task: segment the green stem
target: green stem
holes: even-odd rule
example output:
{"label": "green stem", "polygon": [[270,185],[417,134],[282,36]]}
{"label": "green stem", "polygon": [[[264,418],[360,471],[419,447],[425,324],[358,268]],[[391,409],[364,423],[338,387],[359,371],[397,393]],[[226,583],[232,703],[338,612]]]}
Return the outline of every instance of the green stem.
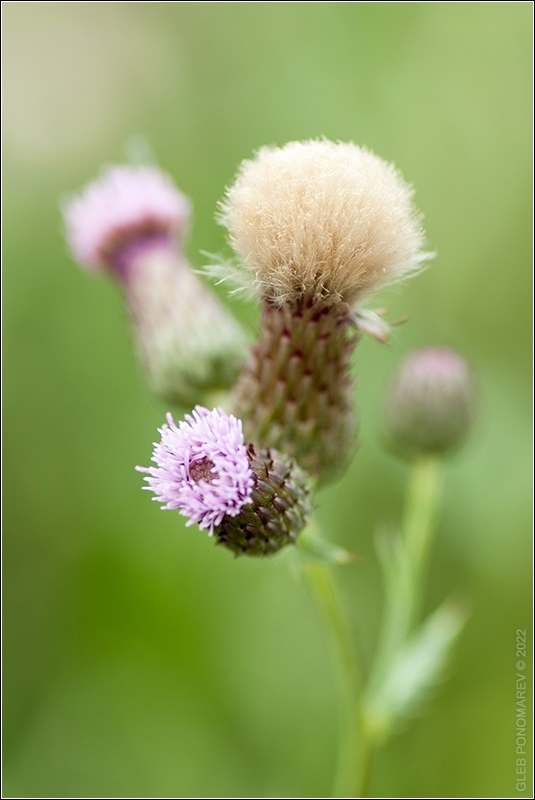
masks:
{"label": "green stem", "polygon": [[374,679],[377,683],[383,680],[395,655],[406,640],[413,628],[422,594],[427,570],[426,564],[431,542],[440,484],[439,462],[431,456],[420,456],[414,463],[409,482],[401,542],[397,543],[391,578],[386,587],[385,610],[382,632]]}
{"label": "green stem", "polygon": [[[422,455],[415,461],[409,486],[406,513],[404,521],[404,537],[413,583],[421,587],[425,580],[427,556],[429,552],[440,491],[440,463],[436,457],[429,455]],[[413,606],[412,613],[417,610]]]}
{"label": "green stem", "polygon": [[[359,774],[362,766],[362,750],[359,755],[359,702],[361,683],[361,678],[358,659],[352,643],[352,633],[345,614],[332,568],[325,562],[303,558],[301,562],[301,572],[316,602],[330,642],[338,669],[339,687],[338,695],[340,708],[341,736],[333,797],[356,797],[355,791],[360,783]],[[317,527],[310,525],[303,537],[310,541],[318,537]]]}
{"label": "green stem", "polygon": [[424,589],[435,518],[440,492],[440,464],[436,456],[422,455],[414,462],[409,482],[401,538],[390,543],[386,569],[385,604],[384,615],[377,655],[363,704],[363,725],[371,752],[370,759],[387,740],[391,732],[393,721],[383,689],[388,683],[393,664],[405,645],[415,626]]}
{"label": "green stem", "polygon": [[318,604],[338,666],[340,711],[342,733],[333,797],[368,797],[373,761],[390,734],[393,720],[383,691],[388,682],[395,659],[406,643],[414,627],[423,590],[436,510],[440,491],[440,472],[438,459],[422,455],[414,464],[409,484],[402,536],[392,543],[387,572],[384,618],[377,656],[366,694],[362,697],[362,681],[358,659],[352,644],[352,634],[345,615],[332,569],[326,561],[306,559],[306,553],[321,552],[322,548],[313,547],[320,535],[315,527],[310,526],[302,537],[303,556],[300,569]]}

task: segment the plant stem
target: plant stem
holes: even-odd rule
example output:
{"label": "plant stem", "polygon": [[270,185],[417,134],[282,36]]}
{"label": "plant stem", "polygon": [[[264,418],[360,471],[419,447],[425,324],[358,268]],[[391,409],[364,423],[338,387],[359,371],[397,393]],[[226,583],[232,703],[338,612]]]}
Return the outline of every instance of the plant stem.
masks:
{"label": "plant stem", "polygon": [[403,528],[403,534],[409,572],[409,589],[406,600],[407,606],[405,636],[409,633],[417,617],[427,574],[427,561],[431,544],[440,492],[441,477],[440,472],[440,463],[437,457],[430,455],[422,455],[415,461],[409,484],[407,502]]}
{"label": "plant stem", "polygon": [[[301,558],[301,571],[316,600],[338,665],[340,714],[342,728],[337,770],[333,797],[368,797],[374,758],[390,734],[394,720],[384,695],[395,661],[414,629],[425,581],[426,570],[440,490],[440,464],[433,456],[420,456],[414,463],[408,489],[402,536],[392,542],[386,570],[384,616],[377,657],[365,694],[357,656],[353,644],[353,637],[346,618],[331,565],[326,560]],[[304,554],[322,550],[311,545],[319,538],[318,527],[311,524],[302,536]]]}
{"label": "plant stem", "polygon": [[[356,797],[355,791],[359,783],[359,700],[361,685],[361,678],[358,659],[353,644],[353,637],[343,607],[331,565],[320,560],[301,559],[301,572],[315,599],[331,645],[338,672],[338,692],[341,726],[341,736],[333,797]],[[318,537],[317,526],[310,524],[304,536],[310,540]]]}

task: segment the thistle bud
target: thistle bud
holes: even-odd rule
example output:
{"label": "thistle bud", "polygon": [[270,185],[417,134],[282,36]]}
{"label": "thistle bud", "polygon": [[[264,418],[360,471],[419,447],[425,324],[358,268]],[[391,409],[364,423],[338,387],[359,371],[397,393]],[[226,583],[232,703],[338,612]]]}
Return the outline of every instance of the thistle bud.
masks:
{"label": "thistle bud", "polygon": [[246,355],[246,345],[243,333],[233,318],[191,270],[181,251],[190,216],[190,202],[175,187],[168,177],[154,167],[139,167],[113,167],[66,204],[64,210],[67,238],[75,258],[90,269],[110,273],[122,289],[130,317],[139,358],[152,391],[170,402],[190,406],[207,393],[227,388],[233,383]]}
{"label": "thistle bud", "polygon": [[253,272],[263,305],[262,331],[235,390],[235,410],[244,420],[246,435],[263,446],[270,446],[291,454],[310,474],[324,482],[344,469],[356,443],[353,386],[349,371],[351,355],[358,340],[354,306],[370,291],[413,270],[424,258],[421,252],[423,236],[419,217],[412,205],[412,191],[393,167],[357,145],[325,141],[292,142],[281,148],[262,148],[254,160],[242,162],[237,178],[221,205],[223,223],[228,227],[231,243],[247,269]]}
{"label": "thistle bud", "polygon": [[466,361],[455,351],[442,347],[428,347],[412,353],[401,366],[392,387],[386,410],[386,426],[388,439],[395,450],[408,457],[423,453],[442,453],[457,447],[466,436],[473,419],[474,397],[474,378]]}
{"label": "thistle bud", "polygon": [[258,450],[251,443],[246,450],[254,480],[250,504],[245,505],[238,516],[225,516],[215,532],[218,543],[230,549],[237,555],[243,554],[260,556],[273,554],[288,544],[294,544],[300,531],[304,528],[313,510],[312,496],[309,482],[305,474],[294,461],[272,449]]}
{"label": "thistle bud", "polygon": [[187,526],[196,523],[215,537],[217,542],[238,554],[259,556],[273,554],[286,545],[295,542],[298,534],[305,525],[312,510],[311,492],[306,475],[292,460],[272,450],[258,450],[251,444],[246,447],[240,420],[218,409],[209,410],[199,406],[177,426],[169,413],[166,424],[160,429],[161,441],[155,444],[153,457],[156,467],[137,467],[138,471],[147,473],[147,486],[155,495],[154,499],[164,504],[163,509],[175,509],[188,519]]}

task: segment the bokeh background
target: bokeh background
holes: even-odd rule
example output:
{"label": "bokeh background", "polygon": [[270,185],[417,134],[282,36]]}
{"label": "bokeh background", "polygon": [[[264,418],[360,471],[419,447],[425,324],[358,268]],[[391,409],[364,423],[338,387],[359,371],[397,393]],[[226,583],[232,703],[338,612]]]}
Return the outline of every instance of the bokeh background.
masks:
{"label": "bokeh background", "polygon": [[[361,561],[340,571],[351,622],[371,654],[382,604],[372,537],[377,526],[399,520],[407,472],[380,447],[381,406],[393,370],[412,347],[435,342],[457,347],[471,360],[479,380],[479,420],[468,445],[449,465],[427,599],[429,610],[453,591],[472,612],[449,676],[426,715],[389,744],[376,766],[375,796],[515,796],[515,642],[517,629],[531,629],[531,305],[531,3],[3,3],[4,7],[4,796],[316,797],[328,795],[334,765],[337,725],[332,666],[311,601],[284,554],[268,561],[235,560],[173,513],[161,514],[141,488],[134,464],[147,464],[156,430],[167,410],[148,394],[138,373],[121,299],[111,281],[85,273],[72,262],[62,237],[59,199],[94,177],[102,164],[121,161],[144,140],[194,204],[195,219],[187,250],[194,265],[204,263],[200,250],[228,254],[224,231],[213,222],[214,210],[239,161],[259,146],[321,135],[361,143],[395,163],[415,188],[435,260],[423,275],[373,302],[411,320],[397,330],[388,348],[363,340],[356,357],[362,446],[348,474],[320,496],[318,515],[334,540],[361,554]],[[253,332],[259,316],[255,305],[236,302],[232,308]]]}

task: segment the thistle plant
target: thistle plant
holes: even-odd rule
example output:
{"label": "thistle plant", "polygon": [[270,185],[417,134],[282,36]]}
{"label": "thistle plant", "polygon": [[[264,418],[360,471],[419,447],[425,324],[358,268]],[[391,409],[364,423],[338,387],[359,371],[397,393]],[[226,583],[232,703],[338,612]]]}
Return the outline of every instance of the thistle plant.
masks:
{"label": "thistle plant", "polygon": [[[376,536],[384,584],[384,616],[371,669],[363,671],[335,578],[336,566],[352,562],[352,555],[323,537],[313,513],[316,494],[322,485],[342,475],[356,449],[356,427],[352,357],[364,332],[384,341],[389,325],[364,307],[365,299],[385,285],[416,273],[427,258],[420,215],[413,205],[413,191],[394,167],[358,145],[314,140],[261,149],[252,160],[245,160],[219,206],[219,215],[239,260],[241,281],[253,287],[261,307],[260,330],[246,360],[241,328],[193,274],[181,251],[189,216],[189,203],[163,174],[151,168],[114,168],[65,207],[67,234],[74,255],[82,264],[111,273],[124,291],[142,361],[153,389],[176,404],[195,406],[178,424],[169,412],[153,448],[153,466],[137,467],[161,508],[177,512],[236,556],[266,557],[293,545],[294,559],[318,603],[338,663],[341,709],[340,745],[333,797],[368,796],[373,758],[403,720],[414,715],[437,682],[464,621],[460,609],[448,602],[422,622],[421,608],[440,491],[440,458],[460,444],[472,423],[473,383],[470,369],[460,355],[443,347],[426,348],[410,356],[395,379],[385,412],[386,439],[391,449],[410,461],[412,473],[401,531]],[[225,388],[231,413],[207,403],[213,390]]]}
{"label": "thistle plant", "polygon": [[261,333],[234,391],[236,413],[244,420],[245,430],[253,439],[291,453],[304,468],[321,483],[343,473],[355,448],[354,389],[350,368],[352,353],[360,337],[356,309],[367,293],[416,269],[426,256],[422,254],[423,233],[419,216],[412,204],[412,192],[392,165],[357,145],[324,141],[292,142],[281,148],[261,148],[254,160],[242,162],[235,184],[229,188],[221,205],[220,219],[228,228],[230,240],[246,270],[252,272],[263,308]]}
{"label": "thistle plant", "polygon": [[169,177],[153,166],[115,166],[107,169],[78,195],[67,199],[63,208],[67,241],[76,260],[88,269],[108,274],[117,282],[124,296],[142,369],[152,391],[167,402],[189,408],[200,400],[205,400],[232,385],[246,356],[247,342],[238,323],[190,268],[183,251],[191,213],[190,202],[174,185]]}
{"label": "thistle plant", "polygon": [[385,413],[386,434],[393,449],[400,455],[410,460],[422,454],[445,453],[453,449],[462,442],[471,425],[474,411],[474,383],[470,368],[465,360],[453,350],[443,347],[427,347],[413,353],[405,361],[392,386]]}
{"label": "thistle plant", "polygon": [[391,387],[384,415],[386,437],[392,449],[411,465],[404,516],[399,531],[389,535],[383,533],[376,538],[378,556],[382,567],[385,599],[377,650],[359,705],[360,745],[359,781],[362,795],[367,793],[373,756],[402,723],[417,715],[442,677],[452,650],[465,622],[465,613],[458,603],[446,601],[426,619],[421,620],[421,609],[425,588],[425,583],[441,489],[441,463],[445,454],[460,446],[469,431],[475,407],[475,389],[473,375],[466,361],[456,351],[443,347],[426,347],[411,353],[402,364]]}
{"label": "thistle plant", "polygon": [[162,509],[175,509],[188,518],[187,526],[197,523],[200,529],[208,529],[210,535],[215,535],[216,541],[230,549],[236,554],[267,555],[296,540],[297,535],[307,522],[312,509],[311,493],[307,477],[291,459],[271,449],[257,450],[252,442],[245,446],[241,421],[219,409],[208,410],[199,406],[177,427],[169,413],[167,424],[160,429],[161,441],[154,445],[153,460],[158,467],[136,467],[139,471],[147,473],[148,488],[155,493],[155,500],[165,503]]}

